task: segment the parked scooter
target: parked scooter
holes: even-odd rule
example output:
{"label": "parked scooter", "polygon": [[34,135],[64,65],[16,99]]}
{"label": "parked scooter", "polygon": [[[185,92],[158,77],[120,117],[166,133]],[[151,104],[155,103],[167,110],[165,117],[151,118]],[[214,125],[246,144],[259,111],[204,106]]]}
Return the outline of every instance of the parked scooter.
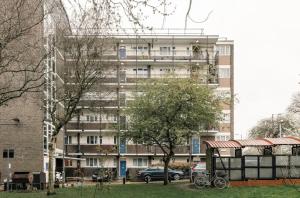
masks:
{"label": "parked scooter", "polygon": [[62,183],[63,179],[62,173],[60,172],[56,172],[55,177],[55,182],[58,183]]}

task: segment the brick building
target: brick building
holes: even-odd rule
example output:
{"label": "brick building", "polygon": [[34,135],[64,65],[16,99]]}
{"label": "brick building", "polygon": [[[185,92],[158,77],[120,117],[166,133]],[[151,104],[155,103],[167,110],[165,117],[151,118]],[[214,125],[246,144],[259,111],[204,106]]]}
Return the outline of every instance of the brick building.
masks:
{"label": "brick building", "polygon": [[[45,73],[41,79],[34,83],[38,84],[45,82],[43,86],[39,88],[39,92],[27,93],[16,99],[10,100],[7,104],[0,107],[0,184],[7,178],[11,177],[14,172],[48,172],[48,137],[51,132],[52,128],[51,122],[47,119],[50,106],[49,101],[56,99],[54,94],[57,84],[62,83],[59,79],[62,63],[58,55],[58,49],[53,46],[56,41],[56,34],[61,31],[66,31],[70,35],[70,28],[69,21],[62,3],[60,0],[45,1],[37,0],[24,0],[23,4],[20,8],[22,23],[29,23],[28,27],[32,27],[21,36],[16,39],[17,41],[16,45],[12,45],[10,50],[15,51],[22,51],[21,55],[23,56],[21,60],[29,59],[34,63],[42,60],[41,71]],[[12,16],[16,13],[8,13],[16,8],[15,1],[5,1],[1,9],[5,9],[6,17]],[[62,150],[62,142],[63,136],[58,143],[58,152]],[[22,82],[16,77],[13,81],[17,85]],[[5,76],[1,75],[0,82],[5,82]],[[23,46],[32,46],[29,48],[20,48]]]}

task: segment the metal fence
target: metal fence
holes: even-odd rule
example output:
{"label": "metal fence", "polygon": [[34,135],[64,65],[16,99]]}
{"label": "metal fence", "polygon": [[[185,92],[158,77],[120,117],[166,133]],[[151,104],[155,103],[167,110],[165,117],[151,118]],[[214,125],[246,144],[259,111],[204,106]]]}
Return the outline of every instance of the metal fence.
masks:
{"label": "metal fence", "polygon": [[288,178],[300,178],[300,156],[286,155],[274,155],[270,156],[256,155],[247,155],[240,157],[213,157],[213,172],[227,172],[229,180],[237,180],[260,179],[265,179]]}

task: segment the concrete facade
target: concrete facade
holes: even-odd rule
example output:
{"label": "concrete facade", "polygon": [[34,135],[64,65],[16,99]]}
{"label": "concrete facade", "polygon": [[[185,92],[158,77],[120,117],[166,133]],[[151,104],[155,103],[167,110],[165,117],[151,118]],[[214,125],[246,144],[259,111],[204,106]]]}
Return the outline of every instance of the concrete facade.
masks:
{"label": "concrete facade", "polygon": [[[224,118],[216,127],[208,128],[199,136],[195,136],[187,144],[178,146],[175,152],[175,156],[172,162],[188,163],[190,158],[194,161],[204,161],[206,148],[202,141],[209,140],[229,140],[233,135],[234,117],[233,112],[234,108],[233,99],[234,95],[233,78],[233,41],[221,39],[214,35],[196,35],[188,34],[182,35],[174,35],[170,34],[160,35],[131,35],[125,36],[113,35],[104,55],[99,53],[97,43],[91,49],[95,59],[99,58],[109,60],[105,65],[104,78],[99,80],[98,86],[89,91],[84,95],[78,108],[80,113],[69,122],[67,129],[66,155],[71,158],[78,157],[82,160],[75,160],[66,166],[67,176],[72,176],[72,171],[80,168],[86,177],[90,177],[92,172],[100,168],[111,168],[120,176],[124,176],[121,171],[122,165],[126,164],[126,170],[148,167],[152,164],[161,163],[162,153],[157,146],[146,146],[128,141],[124,144],[119,137],[120,132],[125,132],[128,118],[119,113],[133,97],[140,80],[147,79],[157,79],[166,77],[171,73],[178,78],[192,78],[203,84],[210,86],[218,95],[227,98],[226,103],[221,104]],[[229,155],[229,150],[221,150],[221,155]],[[72,65],[72,58],[67,59],[67,67]],[[194,143],[197,144],[198,151],[194,151]],[[199,68],[195,73],[192,68]],[[70,37],[70,44],[73,38]]]}

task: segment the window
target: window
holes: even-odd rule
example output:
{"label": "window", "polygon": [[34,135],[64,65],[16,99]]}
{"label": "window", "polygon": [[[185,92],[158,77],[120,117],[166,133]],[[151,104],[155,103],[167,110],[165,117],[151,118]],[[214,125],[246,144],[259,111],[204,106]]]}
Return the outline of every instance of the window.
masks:
{"label": "window", "polygon": [[87,136],[87,144],[97,144],[98,136]]}
{"label": "window", "polygon": [[170,48],[171,47],[160,47],[160,55],[170,55],[170,50],[171,52]]}
{"label": "window", "polygon": [[98,165],[98,161],[97,158],[86,158],[86,166],[95,167]]}
{"label": "window", "polygon": [[44,136],[44,145],[43,146],[45,151],[47,151],[47,146],[48,144],[47,137]]}
{"label": "window", "polygon": [[115,166],[116,168],[117,164],[117,159],[115,157],[113,160],[113,166]]}
{"label": "window", "polygon": [[99,143],[102,144],[102,136],[99,136]]}
{"label": "window", "polygon": [[72,160],[65,160],[65,166],[72,166]]}
{"label": "window", "polygon": [[49,165],[49,163],[47,161],[45,164],[45,171],[48,171]]}
{"label": "window", "polygon": [[147,67],[140,67],[142,68],[139,68],[135,69],[137,68],[133,69],[133,70],[138,77],[141,78],[147,78],[148,76],[148,72],[149,74],[148,69]]}
{"label": "window", "polygon": [[65,144],[72,144],[72,136],[65,136]]}
{"label": "window", "polygon": [[219,45],[221,46],[217,46],[217,50],[219,53],[219,55],[231,55],[231,53],[230,46],[228,45]]}
{"label": "window", "polygon": [[223,113],[223,122],[230,122],[230,113]]}
{"label": "window", "polygon": [[117,136],[114,136],[114,144],[117,144]]}
{"label": "window", "polygon": [[172,48],[173,55],[176,55],[176,47],[174,45]]}
{"label": "window", "polygon": [[137,52],[142,53],[143,53],[147,52],[148,48],[147,46],[136,46],[138,47],[135,46],[131,48],[134,50],[137,50]]}
{"label": "window", "polygon": [[190,143],[190,138],[188,136],[186,139],[186,144],[189,145]]}
{"label": "window", "polygon": [[4,149],[3,152],[3,158],[14,158],[14,149]]}
{"label": "window", "polygon": [[86,115],[86,118],[87,122],[96,122],[98,119],[99,118],[95,115]]}
{"label": "window", "polygon": [[217,93],[218,96],[222,98],[230,98],[231,97],[231,93],[230,90],[219,90]]}
{"label": "window", "polygon": [[230,136],[226,135],[219,135],[215,137],[215,140],[218,141],[226,141],[230,139]]}
{"label": "window", "polygon": [[190,48],[188,47],[186,47],[186,54],[189,55],[190,55]]}
{"label": "window", "polygon": [[145,158],[134,158],[133,161],[133,166],[144,167],[142,166],[147,166],[148,164],[148,160]]}
{"label": "window", "polygon": [[230,68],[219,68],[219,78],[230,78]]}

